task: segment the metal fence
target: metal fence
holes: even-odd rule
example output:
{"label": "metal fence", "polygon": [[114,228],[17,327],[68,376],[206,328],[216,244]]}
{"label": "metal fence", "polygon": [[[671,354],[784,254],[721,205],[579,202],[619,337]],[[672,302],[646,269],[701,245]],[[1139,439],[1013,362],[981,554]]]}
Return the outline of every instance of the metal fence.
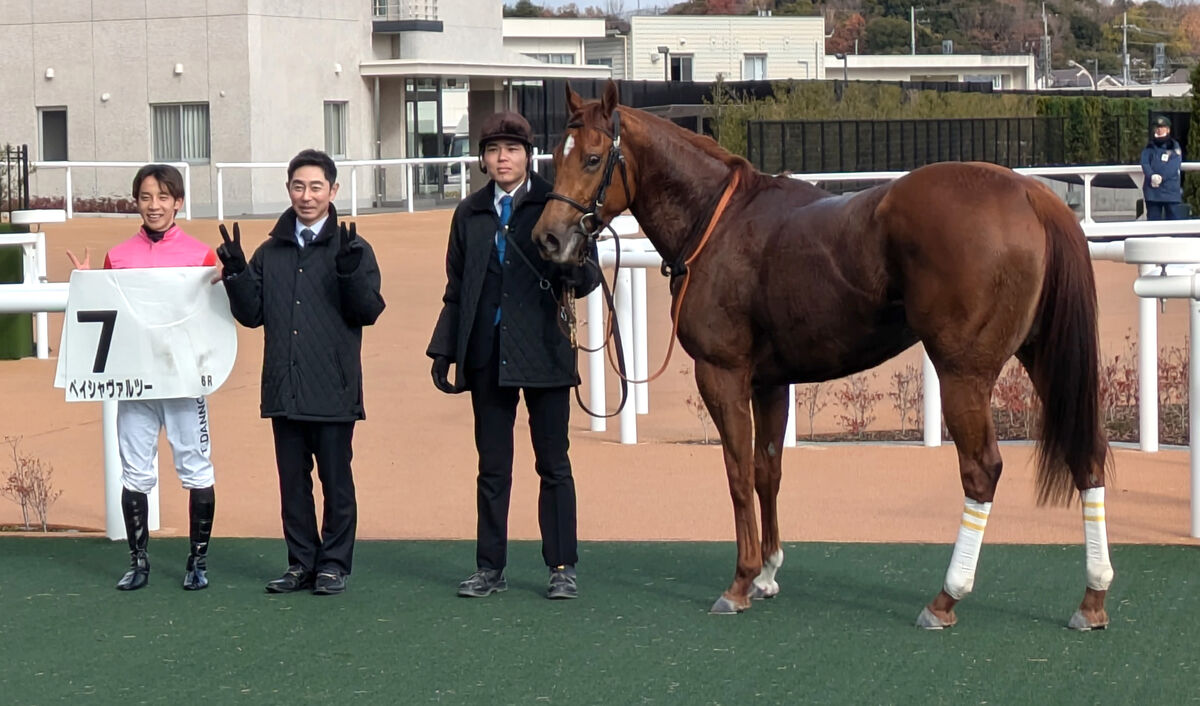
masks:
{"label": "metal fence", "polygon": [[759,169],[769,173],[792,172],[850,172],[910,170],[926,164],[951,160],[984,161],[1011,167],[1046,166],[1064,164],[1064,118],[1059,117],[903,120],[775,121],[748,121],[746,130],[748,159]]}
{"label": "metal fence", "polygon": [[15,210],[29,209],[29,158],[27,145],[14,146],[6,144],[2,149],[2,161],[0,161],[0,212],[8,213],[11,220],[11,212]]}

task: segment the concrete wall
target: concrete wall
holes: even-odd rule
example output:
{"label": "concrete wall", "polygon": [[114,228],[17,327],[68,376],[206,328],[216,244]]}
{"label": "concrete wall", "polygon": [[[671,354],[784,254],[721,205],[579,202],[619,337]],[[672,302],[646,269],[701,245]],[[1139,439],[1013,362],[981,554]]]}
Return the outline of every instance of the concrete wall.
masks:
{"label": "concrete wall", "polygon": [[713,81],[720,74],[727,80],[742,80],[744,55],[749,54],[767,54],[766,79],[800,78],[824,79],[824,20],[820,17],[692,16],[633,16],[631,20],[630,54],[633,79],[663,79],[664,68],[657,46],[667,46],[673,55],[690,54],[693,60],[693,81]]}
{"label": "concrete wall", "polygon": [[[192,164],[192,195],[198,214],[212,213],[216,178],[211,162],[287,160],[303,147],[324,148],[324,101],[347,101],[347,156],[365,159],[373,154],[372,98],[367,82],[359,77],[357,66],[372,50],[370,2],[327,3],[314,0],[178,0],[148,3],[143,0],[0,0],[0,68],[5,76],[5,101],[0,106],[0,140],[29,144],[36,159],[40,159],[37,107],[67,108],[69,160],[152,161],[151,104],[193,102],[209,105],[210,161]],[[253,173],[228,170],[224,176],[225,199],[231,211],[282,207],[287,202],[282,171],[258,170]],[[130,188],[131,168],[73,169],[73,191],[77,197],[127,197]],[[62,195],[65,180],[63,171],[42,169],[31,180],[32,193],[43,196]],[[44,78],[48,67],[55,71],[52,79]],[[338,202],[348,204],[348,188]]]}

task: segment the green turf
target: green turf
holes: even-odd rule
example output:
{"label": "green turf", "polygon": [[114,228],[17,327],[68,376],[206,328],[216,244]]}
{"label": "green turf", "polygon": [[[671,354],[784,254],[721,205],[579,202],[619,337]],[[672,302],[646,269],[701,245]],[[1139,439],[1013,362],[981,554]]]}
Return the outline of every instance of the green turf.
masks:
{"label": "green turf", "polygon": [[788,544],[780,596],[740,616],[709,616],[706,611],[732,574],[733,546],[725,543],[585,543],[581,548],[581,600],[555,603],[542,598],[546,578],[536,543],[513,545],[507,593],[476,600],[455,598],[454,585],[473,568],[473,544],[462,542],[359,542],[350,590],[339,597],[267,596],[261,586],[281,571],[284,554],[281,540],[217,540],[212,547],[210,590],[188,594],[179,587],[187,545],[180,539],[152,539],[152,584],[140,592],[120,593],[112,588],[127,561],[124,545],[99,539],[0,539],[0,704],[208,701],[212,703],[459,703],[463,704],[1036,703],[1174,704],[1200,701],[1200,668],[1195,643],[1200,637],[1200,551],[1192,547],[1115,547],[1117,579],[1109,596],[1110,630],[1082,635],[1063,628],[1083,592],[1082,548],[985,546],[975,593],[959,608],[959,627],[938,634],[911,627],[920,608],[941,587],[949,546]]}

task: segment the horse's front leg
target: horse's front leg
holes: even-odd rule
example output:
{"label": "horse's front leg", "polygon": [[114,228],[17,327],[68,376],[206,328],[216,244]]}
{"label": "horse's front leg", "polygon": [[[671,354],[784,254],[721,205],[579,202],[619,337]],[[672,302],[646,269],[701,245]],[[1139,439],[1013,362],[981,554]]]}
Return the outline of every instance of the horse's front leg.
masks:
{"label": "horse's front leg", "polygon": [[733,583],[713,605],[710,612],[717,614],[732,614],[750,608],[750,585],[762,568],[762,557],[753,503],[755,489],[750,406],[749,371],[725,369],[697,360],[695,369],[698,388],[722,441],[724,458],[734,511],[737,545],[737,564]]}
{"label": "horse's front leg", "polygon": [[782,450],[789,406],[789,386],[755,387],[753,391],[754,452],[755,484],[761,515],[762,540],[761,551],[763,562],[761,573],[754,579],[751,596],[755,599],[772,598],[780,591],[775,575],[783,562],[783,553],[779,531],[777,501],[780,486]]}

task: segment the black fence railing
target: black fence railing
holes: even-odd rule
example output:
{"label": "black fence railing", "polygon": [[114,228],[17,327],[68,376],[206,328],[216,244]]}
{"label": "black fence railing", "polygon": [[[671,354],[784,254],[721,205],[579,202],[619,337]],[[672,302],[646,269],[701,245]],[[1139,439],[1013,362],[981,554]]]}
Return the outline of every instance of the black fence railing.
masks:
{"label": "black fence railing", "polygon": [[14,146],[5,144],[0,150],[0,212],[11,214],[13,210],[29,209],[29,154],[27,145]]}
{"label": "black fence railing", "polygon": [[751,121],[747,123],[747,157],[756,168],[769,173],[851,172],[909,170],[927,164],[944,161],[984,161],[1011,167],[1040,166],[1062,164],[1065,156],[1064,133],[1065,118],[1056,117],[1033,118],[994,118],[895,120],[777,121]]}

